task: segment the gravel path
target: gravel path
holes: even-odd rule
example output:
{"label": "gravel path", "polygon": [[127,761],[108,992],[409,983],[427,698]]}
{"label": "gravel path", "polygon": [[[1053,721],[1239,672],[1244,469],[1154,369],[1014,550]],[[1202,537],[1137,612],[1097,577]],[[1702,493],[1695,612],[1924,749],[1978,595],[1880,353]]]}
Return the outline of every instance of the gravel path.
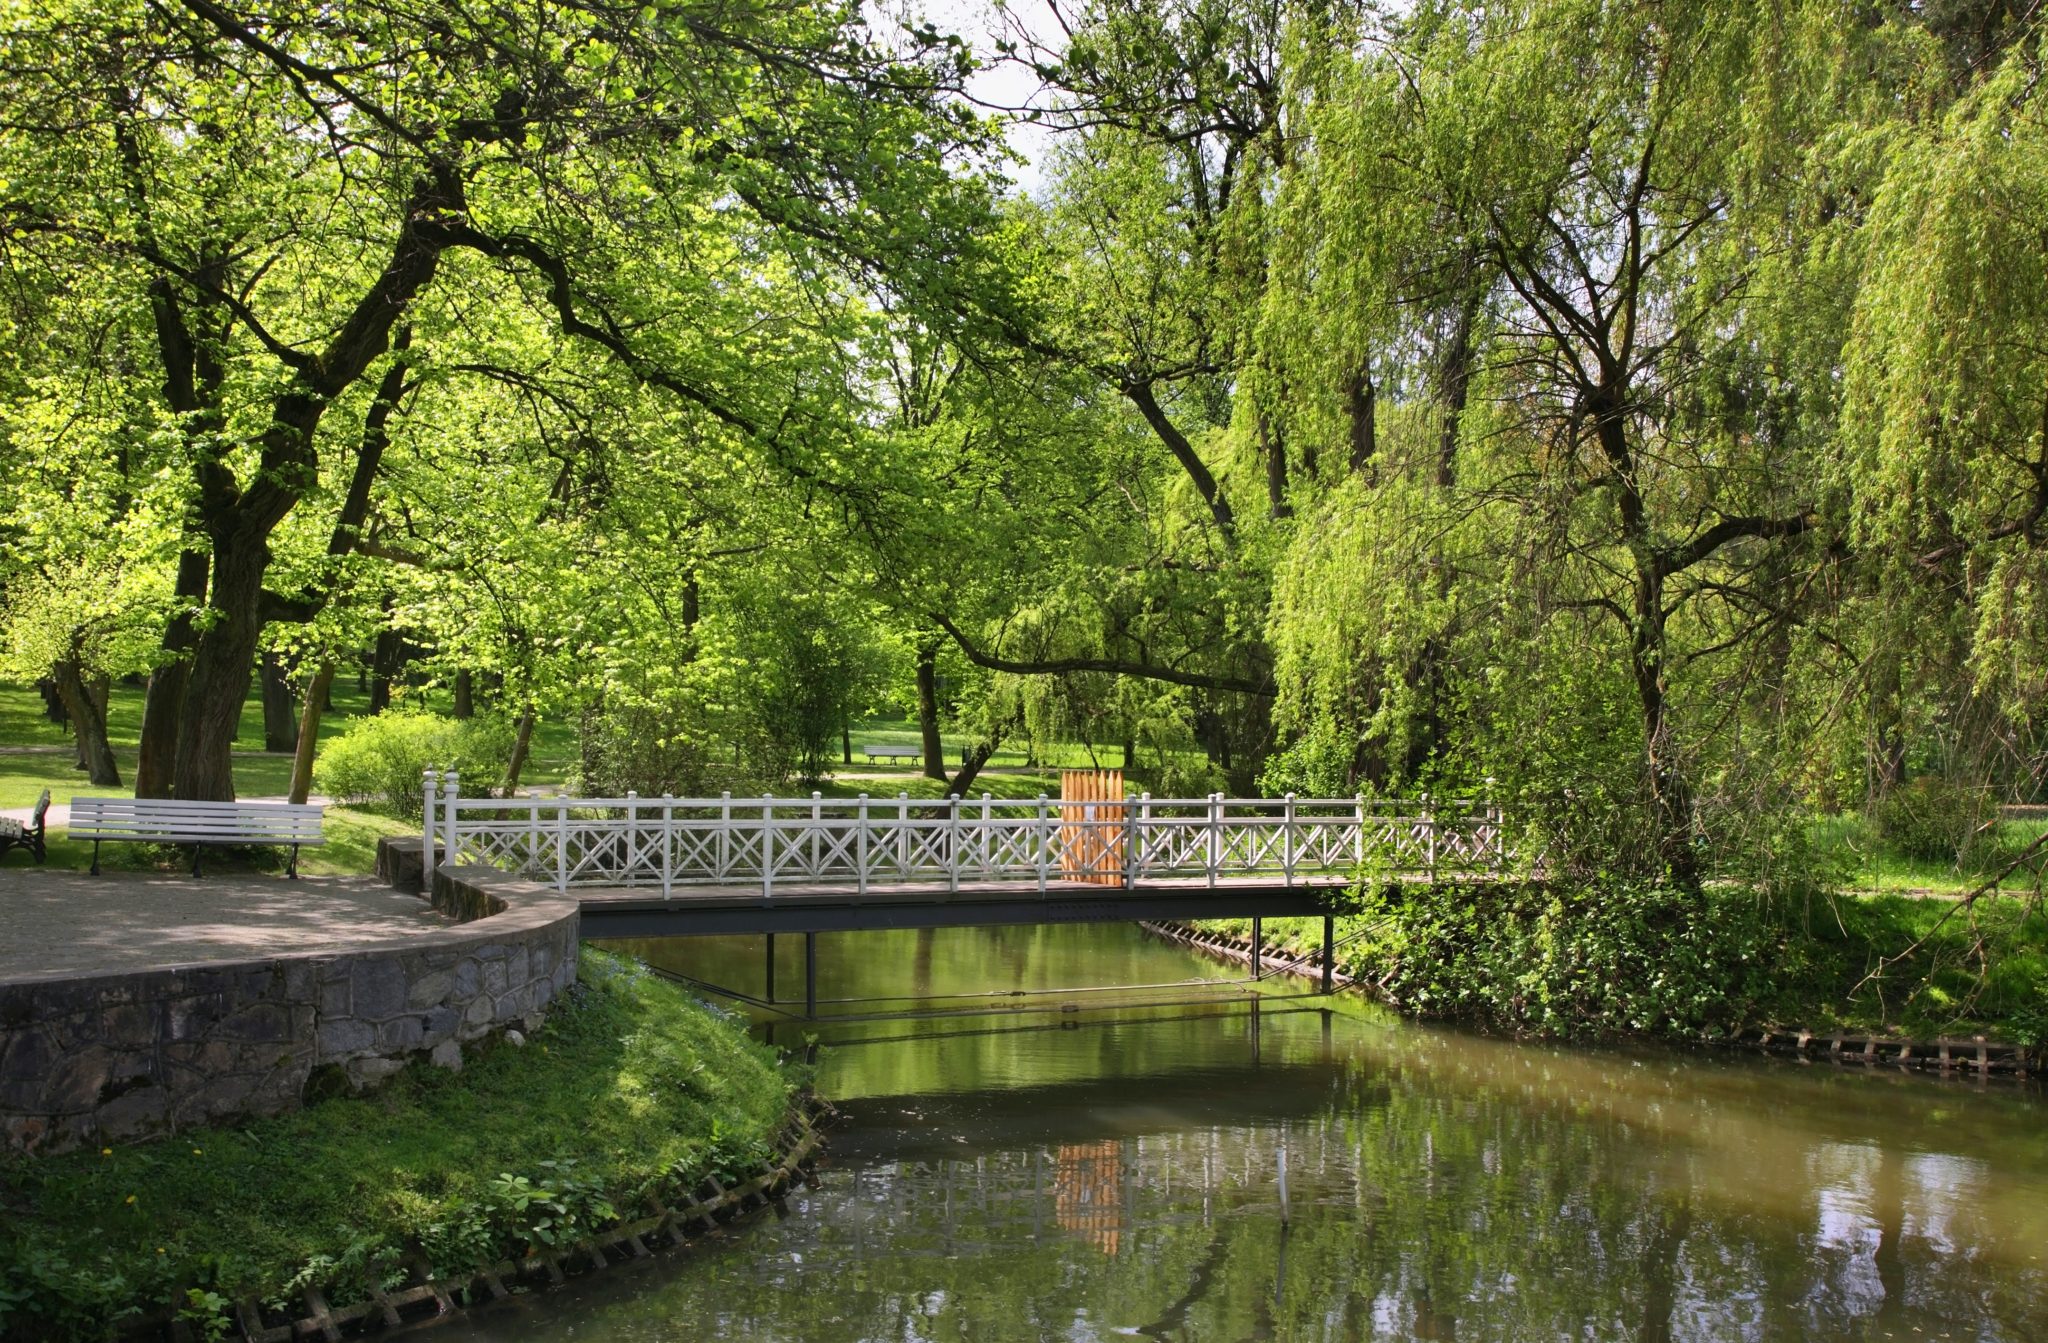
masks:
{"label": "gravel path", "polygon": [[297,880],[254,874],[187,876],[114,872],[99,877],[9,865],[0,868],[0,984],[98,971],[129,971],[294,951],[331,950],[399,939],[449,922],[418,899],[364,877],[308,877]]}

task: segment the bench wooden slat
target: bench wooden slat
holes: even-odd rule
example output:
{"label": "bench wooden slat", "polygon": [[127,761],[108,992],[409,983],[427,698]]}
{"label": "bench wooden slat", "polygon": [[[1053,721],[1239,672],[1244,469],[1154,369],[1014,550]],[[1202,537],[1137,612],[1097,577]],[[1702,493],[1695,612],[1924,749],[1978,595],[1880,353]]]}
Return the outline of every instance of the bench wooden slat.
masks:
{"label": "bench wooden slat", "polygon": [[182,842],[231,842],[312,845],[324,844],[324,808],[318,805],[265,802],[216,802],[161,799],[74,798],[69,833],[76,839]]}

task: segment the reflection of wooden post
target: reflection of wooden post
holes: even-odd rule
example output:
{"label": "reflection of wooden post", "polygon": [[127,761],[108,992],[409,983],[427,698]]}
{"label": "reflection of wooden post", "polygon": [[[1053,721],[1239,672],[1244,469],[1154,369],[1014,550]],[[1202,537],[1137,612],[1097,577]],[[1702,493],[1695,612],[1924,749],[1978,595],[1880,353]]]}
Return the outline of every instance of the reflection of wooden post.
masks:
{"label": "reflection of wooden post", "polygon": [[1070,881],[1109,886],[1120,886],[1125,878],[1128,836],[1125,823],[1124,784],[1121,770],[1063,770],[1061,777],[1061,863],[1063,876]]}

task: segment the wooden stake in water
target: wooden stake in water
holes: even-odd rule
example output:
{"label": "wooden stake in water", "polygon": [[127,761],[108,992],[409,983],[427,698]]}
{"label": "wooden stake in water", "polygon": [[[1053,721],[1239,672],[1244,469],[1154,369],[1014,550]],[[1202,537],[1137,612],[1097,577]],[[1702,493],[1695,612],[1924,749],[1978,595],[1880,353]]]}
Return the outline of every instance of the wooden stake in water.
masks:
{"label": "wooden stake in water", "polygon": [[1283,1227],[1291,1222],[1287,1178],[1287,1151],[1283,1141],[1278,1152],[1278,1189],[1280,1205],[1280,1217]]}

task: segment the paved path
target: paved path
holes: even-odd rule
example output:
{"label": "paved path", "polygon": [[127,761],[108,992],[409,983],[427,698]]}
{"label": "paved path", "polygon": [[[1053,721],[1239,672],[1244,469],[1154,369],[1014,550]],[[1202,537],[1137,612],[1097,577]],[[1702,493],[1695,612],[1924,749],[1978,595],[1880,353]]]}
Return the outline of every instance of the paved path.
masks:
{"label": "paved path", "polygon": [[307,877],[296,881],[256,874],[191,877],[116,872],[101,876],[8,866],[0,869],[0,983],[101,971],[129,971],[296,951],[337,950],[397,939],[450,923],[418,899],[362,877]]}

